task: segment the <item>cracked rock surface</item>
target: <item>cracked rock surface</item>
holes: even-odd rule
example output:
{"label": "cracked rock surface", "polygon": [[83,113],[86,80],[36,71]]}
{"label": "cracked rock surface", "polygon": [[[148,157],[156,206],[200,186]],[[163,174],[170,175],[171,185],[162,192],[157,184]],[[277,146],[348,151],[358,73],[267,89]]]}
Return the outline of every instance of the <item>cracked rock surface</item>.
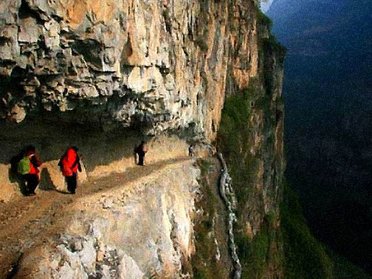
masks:
{"label": "cracked rock surface", "polygon": [[[172,160],[150,164],[144,168],[138,167],[119,174],[87,182],[79,187],[77,195],[64,195],[58,192],[38,192],[37,196],[31,197],[27,200],[0,205],[4,216],[9,216],[0,225],[1,232],[0,259],[0,270],[4,276],[19,255],[16,251],[23,253],[18,260],[17,272],[14,278],[137,278],[182,278],[182,261],[189,258],[194,251],[192,218],[194,210],[194,200],[198,187],[199,170],[193,165],[193,161],[188,158],[176,158]],[[8,233],[11,226],[12,233]]]}
{"label": "cracked rock surface", "polygon": [[146,133],[155,134],[165,130],[190,129],[196,134],[205,136],[211,140],[215,137],[225,96],[227,80],[229,76],[229,86],[242,88],[247,86],[251,77],[257,75],[258,59],[256,21],[251,19],[255,13],[254,2],[223,1],[203,3],[180,0],[171,2],[164,1],[64,0],[3,0],[0,5],[0,117],[20,123],[31,113],[47,112],[46,115],[57,114],[65,117],[73,110],[76,119],[83,123],[97,123],[101,126],[135,126],[140,123]]}

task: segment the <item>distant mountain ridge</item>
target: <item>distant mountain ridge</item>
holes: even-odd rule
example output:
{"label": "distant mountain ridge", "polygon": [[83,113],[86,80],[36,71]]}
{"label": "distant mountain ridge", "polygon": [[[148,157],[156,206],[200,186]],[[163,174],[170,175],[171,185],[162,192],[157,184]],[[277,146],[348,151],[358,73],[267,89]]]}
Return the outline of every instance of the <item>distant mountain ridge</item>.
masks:
{"label": "distant mountain ridge", "polygon": [[369,227],[372,222],[372,210],[370,201],[372,180],[372,142],[372,57],[372,1],[368,0],[353,1],[349,0],[275,0],[267,13],[273,19],[273,30],[278,40],[288,49],[285,65],[284,93],[286,102],[286,117],[287,177],[290,183],[296,187],[300,194],[305,213],[314,234],[338,252],[367,270],[371,273],[372,232]]}

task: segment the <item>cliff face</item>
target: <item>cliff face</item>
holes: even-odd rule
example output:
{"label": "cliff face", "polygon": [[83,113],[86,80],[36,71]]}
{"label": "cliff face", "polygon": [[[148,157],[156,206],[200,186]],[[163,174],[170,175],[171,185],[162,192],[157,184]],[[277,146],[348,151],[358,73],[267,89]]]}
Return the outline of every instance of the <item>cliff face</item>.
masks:
{"label": "cliff face", "polygon": [[282,254],[280,230],[280,218],[279,205],[281,200],[283,175],[285,166],[283,156],[283,126],[284,106],[281,94],[281,88],[283,71],[282,67],[284,50],[268,32],[267,28],[259,28],[259,59],[260,63],[259,72],[256,78],[249,87],[237,92],[226,99],[218,139],[218,146],[224,154],[231,174],[233,187],[236,193],[237,203],[237,241],[243,268],[243,278],[280,278],[284,276],[282,268]]}
{"label": "cliff face", "polygon": [[[252,3],[236,2],[233,6],[227,1],[212,2],[166,1],[51,1],[14,1],[3,1],[0,7],[1,37],[0,49],[2,85],[1,117],[20,122],[30,113],[47,111],[46,116],[60,112],[73,112],[61,115],[72,115],[83,122],[92,122],[108,128],[112,122],[125,127],[141,124],[147,132],[153,134],[165,130],[190,129],[211,139],[215,137],[225,94],[226,80],[229,64],[239,87],[247,85],[251,76],[258,72],[256,23],[252,11]],[[230,22],[240,30],[232,31],[229,26]]]}
{"label": "cliff face", "polygon": [[[197,186],[198,170],[190,162],[175,164],[173,175],[160,171],[159,176],[130,188],[113,190],[97,178],[115,173],[130,174],[134,165],[132,155],[133,147],[144,135],[151,136],[148,164],[170,164],[172,159],[185,158],[188,139],[212,143],[216,140],[220,125],[222,109],[227,98],[237,96],[248,87],[256,89],[249,93],[251,100],[245,104],[252,109],[243,121],[248,129],[248,137],[239,142],[239,149],[247,151],[244,158],[253,158],[258,167],[252,171],[239,166],[243,172],[250,172],[250,182],[236,192],[250,191],[252,195],[238,197],[240,211],[239,220],[241,231],[252,240],[262,228],[268,215],[277,213],[283,169],[281,82],[282,74],[281,57],[269,42],[270,37],[268,29],[257,9],[255,1],[123,1],[33,0],[7,1],[0,3],[0,107],[1,125],[0,140],[4,147],[0,162],[1,182],[6,190],[0,196],[6,207],[17,194],[18,182],[9,173],[9,158],[27,143],[35,144],[43,159],[42,180],[45,191],[51,184],[53,189],[64,191],[63,180],[56,165],[67,144],[75,144],[80,147],[85,167],[82,177],[87,188],[80,200],[71,202],[64,197],[67,207],[63,212],[67,217],[53,225],[49,236],[58,231],[61,237],[52,237],[47,241],[21,242],[1,254],[0,260],[18,258],[11,254],[17,249],[23,251],[18,276],[26,276],[58,278],[87,278],[93,276],[121,278],[175,278],[192,275],[192,271],[186,272],[183,265],[195,251],[193,222],[201,214],[194,206],[195,198],[204,194],[202,185]],[[269,267],[265,277],[281,276],[277,266]],[[204,144],[197,147],[200,157],[208,153]],[[53,194],[41,192],[35,203],[42,202],[44,196]],[[273,247],[267,254],[280,255],[280,247],[275,251]],[[119,182],[117,186],[126,187],[128,182]],[[238,130],[230,138],[240,138]],[[217,244],[215,254],[220,254]]]}

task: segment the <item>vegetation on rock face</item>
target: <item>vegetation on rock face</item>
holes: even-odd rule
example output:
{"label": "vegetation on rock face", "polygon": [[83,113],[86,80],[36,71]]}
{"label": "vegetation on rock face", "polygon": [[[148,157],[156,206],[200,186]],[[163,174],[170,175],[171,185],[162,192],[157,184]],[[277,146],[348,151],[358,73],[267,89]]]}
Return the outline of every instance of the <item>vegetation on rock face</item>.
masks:
{"label": "vegetation on rock face", "polygon": [[201,171],[200,183],[201,187],[201,194],[196,204],[199,213],[196,219],[195,228],[195,244],[197,253],[191,258],[191,266],[186,267],[185,273],[188,272],[193,274],[193,278],[199,279],[229,278],[230,274],[231,265],[228,252],[227,241],[227,237],[225,229],[226,216],[223,215],[224,209],[223,204],[219,199],[216,185],[219,178],[219,167],[217,167],[217,161],[211,160],[199,160],[198,165]]}
{"label": "vegetation on rock face", "polygon": [[238,201],[238,205],[247,200],[249,185],[253,175],[257,170],[257,161],[249,152],[248,148],[245,148],[247,142],[250,136],[251,130],[248,125],[248,121],[251,110],[251,94],[247,91],[240,95],[231,96],[226,100],[223,112],[219,133],[218,146],[227,159],[230,173],[234,182],[234,187]]}
{"label": "vegetation on rock face", "polygon": [[[264,274],[268,271],[269,265],[280,266],[281,257],[276,257],[273,249],[277,248],[278,232],[274,227],[275,213],[269,214],[263,217],[264,220],[260,230],[253,239],[249,238],[244,232],[243,226],[246,213],[246,205],[247,201],[252,201],[257,194],[255,187],[256,177],[262,154],[252,155],[250,152],[250,143],[254,130],[249,124],[249,117],[254,113],[269,109],[268,100],[263,101],[261,97],[257,97],[262,94],[257,88],[251,87],[242,93],[237,95],[230,96],[226,101],[224,109],[219,133],[218,146],[225,156],[233,182],[233,186],[236,193],[238,203],[237,208],[238,226],[237,239],[238,253],[243,269],[242,274],[242,278],[262,278]],[[273,144],[267,137],[266,142],[269,145]],[[262,201],[253,201],[259,205]]]}
{"label": "vegetation on rock face", "polygon": [[289,185],[285,183],[283,194],[284,198],[280,208],[281,214],[281,228],[284,251],[284,271],[286,279],[299,279],[297,278],[308,279],[318,278],[325,279],[329,278],[346,279],[370,279],[371,277],[355,266],[343,258],[335,254],[324,246],[313,236],[303,215],[298,195],[291,189]]}
{"label": "vegetation on rock face", "polygon": [[[243,234],[239,234],[239,238],[237,240],[237,244],[239,248],[239,254],[243,269],[242,278],[266,278],[266,274],[271,272],[270,267],[272,264],[277,265],[281,263],[281,258],[280,254],[274,255],[273,251],[274,251],[279,243],[278,240],[279,235],[277,230],[269,224],[265,222],[262,226],[260,231],[257,234],[252,240]],[[280,270],[276,270],[270,275],[280,277],[281,272]]]}
{"label": "vegetation on rock face", "polygon": [[[259,77],[250,81],[248,89],[229,95],[225,102],[218,137],[218,148],[224,154],[233,182],[233,186],[237,199],[237,215],[238,221],[236,239],[240,259],[242,266],[242,278],[264,278],[276,276],[280,278],[282,274],[282,255],[280,235],[278,228],[279,210],[273,210],[265,213],[265,207],[276,207],[275,203],[279,202],[280,196],[266,198],[274,193],[281,176],[279,164],[284,159],[280,156],[275,158],[276,150],[275,142],[282,139],[276,139],[275,132],[281,119],[278,115],[281,114],[282,102],[279,92],[280,79],[279,70],[283,61],[285,51],[269,33],[271,22],[266,16],[258,12],[259,29],[261,33],[260,40],[260,62]],[[252,219],[261,220],[257,231],[248,233],[246,226],[247,222],[256,222]],[[280,178],[275,180],[274,172]],[[263,191],[268,194],[265,198]]]}
{"label": "vegetation on rock face", "polygon": [[[247,202],[253,203],[252,207],[258,208],[263,201],[256,198],[261,198],[259,191],[254,187],[257,182],[257,174],[261,163],[265,163],[275,151],[274,145],[275,139],[273,132],[278,121],[275,108],[283,105],[281,98],[274,101],[273,96],[277,82],[275,79],[273,63],[283,63],[285,50],[276,40],[274,36],[269,35],[261,40],[261,69],[259,79],[252,80],[249,88],[231,95],[225,101],[218,138],[218,147],[226,159],[232,179],[238,202],[237,212],[238,222],[238,227],[236,240],[240,259],[243,269],[242,278],[266,278],[270,276],[280,278],[370,278],[361,271],[343,259],[333,255],[319,242],[312,235],[302,215],[302,211],[296,196],[286,185],[282,185],[284,199],[280,205],[280,218],[277,212],[261,213],[262,222],[259,231],[253,236],[247,233],[244,226],[246,221],[247,212]],[[251,152],[253,135],[256,131],[263,137],[263,142],[255,154]],[[262,122],[260,127],[254,126],[249,120],[258,115],[262,115]],[[262,24],[271,24],[263,15],[260,20]],[[249,214],[261,214],[256,211]],[[278,228],[278,219],[280,219],[280,228]],[[275,58],[269,56],[275,53]],[[277,58],[276,62],[271,59]]]}
{"label": "vegetation on rock face", "polygon": [[302,214],[302,210],[297,197],[293,191],[285,184],[283,193],[284,199],[281,206],[281,227],[283,238],[285,257],[285,278],[291,279],[304,278],[302,279],[325,278],[333,278],[332,269],[332,262],[325,250],[313,236],[310,231]]}
{"label": "vegetation on rock face", "polygon": [[[278,186],[284,188],[284,199],[280,209],[281,213],[279,218],[277,211],[261,215],[262,221],[259,231],[253,236],[246,233],[244,225],[247,217],[247,203],[254,203],[251,207],[260,208],[260,195],[255,187],[257,182],[257,174],[261,163],[266,164],[275,151],[274,143],[276,139],[273,134],[279,111],[274,109],[283,106],[281,98],[274,100],[273,95],[278,85],[275,74],[275,63],[283,64],[285,49],[269,34],[266,38],[261,38],[260,45],[260,55],[261,67],[259,79],[252,82],[250,88],[229,96],[225,102],[218,139],[218,146],[225,156],[232,178],[238,201],[237,215],[238,219],[237,245],[240,259],[243,267],[242,278],[265,278],[270,275],[288,279],[295,278],[368,278],[364,273],[349,264],[344,265],[345,261],[330,255],[326,249],[312,235],[305,221],[295,194],[286,186]],[[255,154],[251,152],[253,142],[252,137],[256,131],[263,137],[261,146]],[[254,126],[249,120],[258,115],[262,116],[260,127]],[[262,15],[258,19],[266,27],[272,23]],[[278,228],[277,219],[280,218],[281,228]],[[263,171],[267,171],[265,166]]]}

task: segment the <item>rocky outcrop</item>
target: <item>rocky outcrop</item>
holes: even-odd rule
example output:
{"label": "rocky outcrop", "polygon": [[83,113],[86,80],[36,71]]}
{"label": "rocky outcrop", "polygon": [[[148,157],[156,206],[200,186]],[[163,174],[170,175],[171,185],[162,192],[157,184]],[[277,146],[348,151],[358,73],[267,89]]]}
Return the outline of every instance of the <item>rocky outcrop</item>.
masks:
{"label": "rocky outcrop", "polygon": [[190,129],[197,134],[213,139],[217,130],[225,94],[227,72],[231,68],[234,81],[229,81],[244,87],[249,83],[249,79],[257,73],[258,61],[256,26],[253,4],[237,1],[232,5],[227,1],[212,2],[166,1],[134,1],[118,2],[111,0],[99,1],[68,1],[6,0],[0,6],[0,30],[1,118],[21,122],[34,112],[46,111],[48,115],[60,112],[74,111],[77,119],[84,123],[94,122],[108,128],[112,122],[125,127],[141,124],[145,131],[153,134],[165,130]]}
{"label": "rocky outcrop", "polygon": [[[194,251],[192,214],[194,214],[194,201],[199,189],[198,181],[199,171],[193,164],[193,160],[172,160],[171,163],[148,166],[146,170],[140,167],[120,175],[114,175],[109,178],[95,180],[83,185],[79,191],[84,193],[76,198],[60,197],[56,194],[50,193],[48,200],[43,200],[43,195],[36,201],[45,211],[39,216],[33,212],[37,221],[32,221],[24,232],[15,227],[13,233],[19,237],[20,244],[19,251],[23,253],[18,265],[18,271],[15,278],[134,278],[181,278],[183,262],[187,261]],[[12,244],[8,239],[8,246],[1,245],[0,259]],[[68,204],[58,210],[57,205],[67,199]],[[38,229],[40,235],[29,238]],[[46,202],[52,204],[47,209]]]}
{"label": "rocky outcrop", "polygon": [[[64,191],[63,181],[56,163],[68,144],[80,146],[88,183],[99,177],[130,171],[133,166],[133,147],[145,136],[149,139],[150,151],[147,157],[148,163],[168,162],[186,155],[188,141],[209,144],[215,141],[220,126],[221,112],[227,97],[239,94],[254,82],[259,90],[252,95],[252,113],[244,121],[251,131],[245,145],[249,147],[249,156],[256,158],[258,166],[249,185],[254,191],[242,204],[245,210],[241,218],[245,234],[253,238],[260,230],[268,213],[278,211],[280,196],[280,185],[283,169],[282,146],[281,65],[278,56],[263,43],[270,38],[268,30],[259,19],[256,1],[175,1],[53,0],[4,0],[0,5],[0,128],[8,133],[0,131],[0,140],[5,150],[0,156],[0,181],[6,189],[0,196],[5,203],[9,202],[17,191],[17,182],[9,173],[9,158],[29,142],[35,144],[44,162],[41,176],[49,178],[40,185],[52,185],[57,191]],[[123,189],[107,192],[105,196],[93,195],[82,199],[72,206],[76,211],[61,230],[61,235],[40,246],[36,252],[28,251],[21,260],[19,277],[31,270],[34,277],[71,278],[104,278],[125,276],[142,277],[177,278],[182,276],[182,261],[188,258],[192,252],[193,195],[188,187],[195,188],[196,170],[191,165],[182,165],[172,170],[177,178],[164,184],[160,178],[137,187],[127,200]],[[34,263],[33,258],[38,258],[37,269],[30,268]],[[269,109],[258,108],[259,104],[266,104]],[[138,240],[132,232],[138,232]],[[209,153],[201,148],[201,153]]]}
{"label": "rocky outcrop", "polygon": [[283,151],[283,133],[284,107],[281,94],[283,71],[283,63],[285,51],[270,33],[269,26],[271,22],[261,14],[257,19],[258,23],[259,66],[255,78],[250,80],[248,86],[239,90],[234,90],[226,99],[219,132],[218,147],[223,154],[231,174],[233,188],[236,193],[237,201],[237,212],[236,239],[238,239],[242,266],[242,278],[283,278],[281,237],[280,230],[280,214],[279,207],[282,196],[283,175],[285,166]]}
{"label": "rocky outcrop", "polygon": [[55,249],[46,247],[45,259],[40,263],[40,273],[35,274],[35,278],[42,278],[41,274],[49,278],[86,278],[93,276],[104,278],[148,278],[157,276],[159,278],[174,277],[182,272],[182,261],[190,257],[193,250],[193,234],[191,218],[194,196],[198,186],[197,181],[198,173],[191,163],[185,163],[181,166],[169,167],[156,173],[156,177],[147,177],[131,185],[126,184],[118,190],[98,195],[94,195],[79,202],[73,207],[77,210],[89,207],[88,211],[75,215],[73,220],[69,225],[65,233],[60,238]]}

